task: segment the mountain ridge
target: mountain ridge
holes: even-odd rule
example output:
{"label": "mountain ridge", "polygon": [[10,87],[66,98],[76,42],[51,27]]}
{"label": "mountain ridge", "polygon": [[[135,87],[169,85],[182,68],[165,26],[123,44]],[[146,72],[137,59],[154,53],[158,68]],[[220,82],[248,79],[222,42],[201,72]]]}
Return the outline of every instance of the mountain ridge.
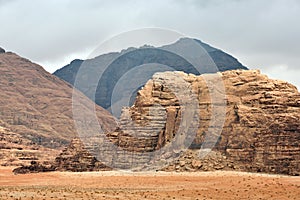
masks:
{"label": "mountain ridge", "polygon": [[[112,91],[120,78],[125,74],[137,66],[154,63],[161,64],[170,67],[170,70],[181,71],[198,75],[202,73],[207,73],[219,71],[223,71],[237,69],[247,69],[247,67],[243,66],[237,59],[232,56],[197,39],[182,38],[172,44],[166,45],[159,47],[143,46],[139,48],[130,47],[119,52],[106,53],[90,59],[84,60],[75,59],[71,63],[56,71],[53,74],[73,85],[91,99],[95,101],[99,105],[109,110],[114,103],[122,102],[122,100],[125,96],[125,89],[119,89],[116,99],[116,102],[111,102]],[[198,66],[197,69],[185,59],[178,55],[172,53],[172,50],[180,49],[182,47],[189,45],[188,40],[196,41],[196,43],[201,45],[203,49],[207,51],[205,56],[209,55],[209,56],[218,68],[219,69],[210,68],[210,61],[203,61],[203,66]],[[150,70],[140,75],[148,78],[144,79],[150,79],[154,72],[159,72]],[[81,75],[77,75],[78,71],[80,67],[85,68]],[[101,75],[99,82],[93,84],[89,84],[94,80],[98,80]],[[75,81],[76,77],[78,82],[83,84],[76,85]],[[165,69],[158,69],[162,71],[168,71]],[[118,107],[119,111],[122,108]],[[106,65],[108,68],[104,69]]]}

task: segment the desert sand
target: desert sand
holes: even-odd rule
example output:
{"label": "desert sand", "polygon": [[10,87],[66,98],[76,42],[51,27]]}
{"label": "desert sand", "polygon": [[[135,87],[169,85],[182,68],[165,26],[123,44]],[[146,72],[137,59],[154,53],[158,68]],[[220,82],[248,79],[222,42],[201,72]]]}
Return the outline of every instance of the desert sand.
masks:
{"label": "desert sand", "polygon": [[251,173],[223,171],[209,172],[178,173],[174,172],[169,173],[165,172],[142,172],[136,173],[121,171],[113,172],[86,172],[82,173],[66,172],[56,172],[16,175],[12,174],[12,168],[3,166],[0,170],[0,199],[20,199],[24,200],[35,199],[103,199],[182,199],[242,199],[278,199],[282,200],[289,199],[300,199],[300,177],[295,177],[278,175],[256,174]]}

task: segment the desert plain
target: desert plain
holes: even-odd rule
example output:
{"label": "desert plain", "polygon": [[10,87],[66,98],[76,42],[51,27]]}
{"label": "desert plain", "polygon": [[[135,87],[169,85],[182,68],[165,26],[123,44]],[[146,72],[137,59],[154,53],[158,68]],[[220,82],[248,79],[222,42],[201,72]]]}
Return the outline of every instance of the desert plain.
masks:
{"label": "desert plain", "polygon": [[275,175],[226,171],[202,172],[142,172],[114,171],[92,172],[55,172],[24,174],[14,175],[11,167],[1,167],[0,172],[0,199],[26,200],[37,199],[42,199],[46,200],[55,199],[59,199],[63,200],[70,199],[78,200],[83,199],[107,199],[111,200],[116,199],[158,199],[162,200],[175,199],[192,199],[196,200],[209,199],[226,199],[230,200],[235,199],[276,199],[280,200],[295,199],[300,199],[300,177],[294,176]]}

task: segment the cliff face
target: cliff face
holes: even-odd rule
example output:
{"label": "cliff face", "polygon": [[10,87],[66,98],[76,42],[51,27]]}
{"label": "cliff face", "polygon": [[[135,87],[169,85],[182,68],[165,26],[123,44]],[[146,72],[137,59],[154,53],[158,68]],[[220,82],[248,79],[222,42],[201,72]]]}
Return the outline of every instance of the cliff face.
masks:
{"label": "cliff face", "polygon": [[300,147],[299,143],[300,139],[300,128],[299,124],[300,116],[300,95],[296,87],[283,81],[271,80],[257,71],[244,72],[234,71],[223,74],[228,100],[228,112],[226,122],[222,132],[222,139],[217,147],[217,149],[225,153],[227,157],[244,165],[243,168],[250,171],[258,171],[291,174],[299,174],[300,170]]}
{"label": "cliff face", "polygon": [[[299,124],[300,114],[300,95],[296,87],[286,82],[270,79],[256,70],[245,71],[240,69],[221,73],[225,88],[226,112],[224,124],[222,131],[213,150],[222,154],[226,159],[224,168],[233,165],[235,169],[257,172],[270,172],[296,175],[300,173],[300,128]],[[121,129],[110,136],[117,145],[130,152],[144,152],[157,150],[173,142],[176,134],[181,134],[180,129],[183,109],[179,100],[173,92],[174,88],[185,89],[174,77],[179,76],[189,83],[198,101],[197,113],[199,113],[199,128],[190,148],[197,149],[203,145],[206,137],[213,133],[217,127],[209,127],[212,115],[212,106],[208,88],[202,76],[189,75],[179,72],[156,73],[139,93],[134,106],[124,109],[121,120]],[[122,155],[116,154],[114,160],[119,166],[130,167],[131,163],[127,161],[123,163]],[[182,95],[189,99],[193,99],[187,92]],[[173,89],[169,90],[171,84]]]}
{"label": "cliff face", "polygon": [[[300,95],[296,87],[286,82],[270,79],[256,70],[234,70],[223,72],[219,74],[224,84],[223,99],[226,105],[220,104],[221,100],[217,99],[214,106],[210,92],[222,92],[216,85],[216,80],[212,77],[208,85],[204,76],[211,76],[207,75],[197,76],[180,72],[172,72],[156,73],[138,93],[137,99],[132,107],[123,109],[120,122],[119,129],[106,135],[109,140],[97,139],[90,139],[85,141],[85,147],[78,145],[78,140],[74,140],[72,145],[63,152],[56,160],[55,166],[60,166],[60,170],[66,170],[77,171],[78,162],[82,161],[82,166],[92,166],[86,170],[94,169],[95,163],[86,149],[94,154],[101,162],[113,168],[131,169],[135,170],[146,169],[153,169],[152,165],[162,164],[160,170],[175,171],[242,170],[240,171],[275,173],[294,175],[300,175],[300,128],[299,124],[300,114]],[[199,157],[199,149],[204,146],[214,144],[213,150],[204,157]],[[182,136],[188,130],[187,138],[191,137],[189,149],[185,152],[183,147],[189,145]],[[224,120],[218,120],[220,108],[224,109]],[[214,135],[219,127],[222,127],[220,135]],[[195,112],[187,112],[187,106],[193,108]],[[213,115],[213,106],[217,111],[217,117]],[[221,123],[211,124],[212,118]],[[215,139],[216,145],[208,139]],[[153,153],[161,150],[162,154]],[[116,145],[109,147],[109,143]],[[64,164],[65,159],[68,163]],[[97,166],[101,166],[98,162]]]}

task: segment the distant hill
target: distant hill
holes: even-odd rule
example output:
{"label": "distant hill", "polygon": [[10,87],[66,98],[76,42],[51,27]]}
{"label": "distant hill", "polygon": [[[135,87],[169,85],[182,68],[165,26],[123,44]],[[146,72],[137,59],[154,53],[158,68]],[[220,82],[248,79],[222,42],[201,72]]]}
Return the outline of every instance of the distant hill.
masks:
{"label": "distant hill", "polygon": [[[126,102],[128,95],[132,95],[133,89],[138,90],[142,84],[139,78],[144,77],[144,83],[151,78],[154,73],[160,71],[183,71],[187,73],[192,73],[197,75],[205,73],[216,72],[216,70],[208,65],[204,59],[202,66],[199,66],[200,70],[195,69],[195,67],[185,59],[169,50],[174,50],[179,51],[189,45],[188,41],[193,39],[183,38],[173,44],[164,46],[158,48],[146,46],[138,48],[130,48],[117,53],[116,52],[105,54],[89,60],[81,60],[77,59],[73,61],[68,65],[54,72],[54,75],[68,82],[73,85],[76,77],[80,84],[75,84],[75,87],[83,92],[87,96],[95,101],[99,105],[106,109],[110,109],[112,104],[116,104],[119,109],[119,114],[121,108]],[[194,39],[207,53],[210,56],[217,67],[217,71],[222,71],[238,69],[248,69],[235,58],[221,50],[215,48],[198,40]],[[131,76],[123,78],[122,76],[137,66],[152,63],[157,63],[162,65],[171,67],[171,69],[155,68],[148,67],[149,69],[141,71],[134,71],[134,77]],[[114,99],[112,97],[114,88],[118,83],[121,78],[127,79],[123,85],[119,84],[120,89],[116,93]],[[77,76],[77,72],[83,63],[86,69]],[[137,82],[134,84],[139,84],[138,89],[132,82],[132,85],[128,85],[128,80]],[[135,97],[135,92],[133,95],[130,100],[132,102]],[[190,48],[188,53],[193,53],[193,48]],[[99,82],[97,81],[101,75]],[[108,66],[105,70],[105,66]]]}
{"label": "distant hill", "polygon": [[[11,141],[15,144],[14,148],[25,149],[33,149],[25,146],[29,144],[36,149],[43,147],[54,149],[66,146],[72,138],[77,137],[77,133],[73,118],[72,109],[72,97],[73,89],[71,85],[45,71],[42,67],[27,60],[13,53],[0,53],[0,126],[4,131],[0,132],[1,144],[0,149],[10,149],[11,144],[5,144],[5,141]],[[104,109],[99,106],[95,106],[103,129],[109,130],[113,129],[114,124],[114,120],[110,114]],[[79,95],[83,103],[95,104],[78,91],[74,92]]]}
{"label": "distant hill", "polygon": [[0,54],[3,53],[5,53],[5,50],[4,49],[0,47]]}

